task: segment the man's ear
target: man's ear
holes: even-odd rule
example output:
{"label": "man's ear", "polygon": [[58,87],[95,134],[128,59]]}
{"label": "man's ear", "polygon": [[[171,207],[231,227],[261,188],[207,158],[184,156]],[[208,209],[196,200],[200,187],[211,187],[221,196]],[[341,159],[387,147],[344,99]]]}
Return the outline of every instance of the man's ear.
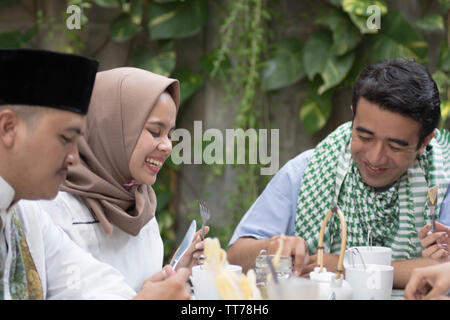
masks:
{"label": "man's ear", "polygon": [[420,147],[419,146],[418,154],[421,155],[422,155],[425,149],[431,140],[431,139],[435,137],[435,133],[434,131],[429,134],[429,135],[425,137]]}
{"label": "man's ear", "polygon": [[14,144],[17,133],[17,128],[19,124],[20,120],[19,116],[11,109],[4,109],[0,111],[0,140],[6,148],[11,148]]}

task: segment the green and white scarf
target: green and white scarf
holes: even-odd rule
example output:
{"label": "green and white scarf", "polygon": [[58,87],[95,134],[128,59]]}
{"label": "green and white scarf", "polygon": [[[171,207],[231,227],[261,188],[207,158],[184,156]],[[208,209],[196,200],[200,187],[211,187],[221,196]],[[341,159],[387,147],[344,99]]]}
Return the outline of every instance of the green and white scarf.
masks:
{"label": "green and white scarf", "polygon": [[[11,299],[16,300],[38,300],[43,299],[43,294],[42,285],[23,232],[19,219],[17,218],[14,206],[11,210],[11,218],[10,223],[11,235],[10,248],[12,255],[11,263],[9,273],[9,288]],[[0,300],[5,298],[3,283],[2,279],[0,279]]]}
{"label": "green and white scarf", "polygon": [[[397,182],[384,192],[378,192],[363,182],[350,152],[350,146],[352,131],[352,122],[347,122],[334,131],[316,147],[305,171],[299,193],[295,226],[295,234],[307,241],[309,254],[316,254],[320,228],[327,212],[337,204],[343,213],[347,224],[347,247],[368,245],[368,234],[370,229],[372,245],[391,247],[393,260],[410,259],[421,255],[421,247],[418,232],[425,224],[431,222],[431,213],[425,202],[429,187],[439,185],[439,190],[436,211],[437,217],[450,180],[450,133],[444,130],[435,130],[436,134],[426,150]],[[339,253],[341,238],[340,219],[334,215],[327,224],[324,235],[325,253]]]}

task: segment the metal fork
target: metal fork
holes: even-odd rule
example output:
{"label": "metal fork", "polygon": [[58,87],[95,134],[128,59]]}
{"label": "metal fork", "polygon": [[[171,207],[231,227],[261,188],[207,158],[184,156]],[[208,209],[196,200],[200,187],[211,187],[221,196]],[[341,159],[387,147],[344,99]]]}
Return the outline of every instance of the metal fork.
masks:
{"label": "metal fork", "polygon": [[426,202],[431,212],[431,232],[435,232],[434,221],[435,223],[435,210],[437,202],[438,190],[438,186],[433,186],[435,187],[430,188],[427,195]]}
{"label": "metal fork", "polygon": [[[206,223],[210,218],[211,214],[209,209],[203,201],[199,201],[199,205],[201,217],[202,218],[201,233],[202,239],[204,239],[205,235],[204,228]],[[202,254],[197,258],[197,262],[200,266],[204,262],[205,258],[204,254]]]}
{"label": "metal fork", "polygon": [[202,239],[204,239],[204,234],[205,236],[204,229],[206,223],[210,218],[210,211],[209,209],[203,201],[199,201],[199,205],[201,217],[202,218],[201,233]]}

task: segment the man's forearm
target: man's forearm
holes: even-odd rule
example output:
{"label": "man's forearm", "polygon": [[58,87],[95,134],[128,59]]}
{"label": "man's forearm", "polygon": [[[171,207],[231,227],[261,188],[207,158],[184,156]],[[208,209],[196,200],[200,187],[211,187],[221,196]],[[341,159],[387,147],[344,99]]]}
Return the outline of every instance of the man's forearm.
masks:
{"label": "man's forearm", "polygon": [[242,237],[237,240],[227,251],[227,256],[230,264],[235,264],[243,266],[243,272],[248,272],[246,271],[255,267],[255,260],[257,256],[262,249],[267,249],[267,242],[269,239],[258,240],[254,238],[246,237]]}
{"label": "man's forearm", "polygon": [[438,264],[438,262],[432,259],[426,258],[414,258],[416,259],[392,261],[392,265],[394,268],[394,288],[399,289],[404,289],[411,275],[412,271],[416,268],[428,266]]}

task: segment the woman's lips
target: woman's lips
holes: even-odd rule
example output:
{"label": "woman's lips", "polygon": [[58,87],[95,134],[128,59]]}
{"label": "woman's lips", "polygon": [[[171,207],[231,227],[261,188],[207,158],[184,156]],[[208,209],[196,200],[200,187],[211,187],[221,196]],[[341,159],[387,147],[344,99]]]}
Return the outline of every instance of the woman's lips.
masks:
{"label": "woman's lips", "polygon": [[155,173],[159,172],[163,164],[165,159],[160,157],[147,157],[145,161],[145,164],[149,170]]}
{"label": "woman's lips", "polygon": [[161,168],[154,165],[147,163],[145,163],[146,167],[151,171],[155,173],[158,173],[160,169]]}

